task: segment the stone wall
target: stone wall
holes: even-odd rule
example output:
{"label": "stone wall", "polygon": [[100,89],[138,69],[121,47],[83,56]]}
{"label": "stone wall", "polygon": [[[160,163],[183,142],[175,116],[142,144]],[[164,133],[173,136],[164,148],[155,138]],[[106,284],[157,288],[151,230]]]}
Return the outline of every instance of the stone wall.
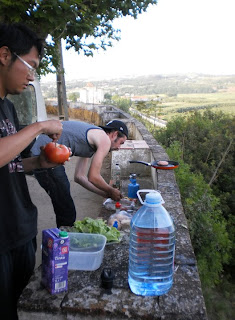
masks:
{"label": "stone wall", "polygon": [[[197,315],[193,313],[197,310],[200,319],[207,319],[205,305],[199,276],[197,268],[197,264],[190,237],[186,218],[182,206],[180,192],[177,184],[175,178],[174,170],[158,170],[154,168],[149,168],[155,189],[160,191],[165,201],[165,206],[174,221],[176,228],[175,280],[174,285],[169,295],[159,298],[169,311],[172,307],[172,313],[177,314],[177,309],[181,314],[180,309],[184,309],[188,313],[188,317],[183,317],[179,319],[197,319]],[[115,115],[115,119],[119,119],[126,123],[129,130],[131,139],[144,140],[148,145],[150,149],[151,161],[166,160],[170,159],[163,148],[148,131],[144,125],[128,114],[114,107],[106,113],[102,106],[100,110],[97,105],[98,110],[101,114],[101,118],[106,121],[112,120]],[[171,319],[178,319],[176,317]]]}

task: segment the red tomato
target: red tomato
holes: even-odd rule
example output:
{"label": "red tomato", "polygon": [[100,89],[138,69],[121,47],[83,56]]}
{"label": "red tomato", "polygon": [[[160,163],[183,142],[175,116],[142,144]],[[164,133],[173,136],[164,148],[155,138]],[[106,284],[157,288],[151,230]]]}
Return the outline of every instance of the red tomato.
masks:
{"label": "red tomato", "polygon": [[70,155],[70,151],[68,147],[64,145],[53,142],[49,142],[44,148],[44,151],[47,159],[52,162],[56,163],[61,164],[68,160],[68,159]]}

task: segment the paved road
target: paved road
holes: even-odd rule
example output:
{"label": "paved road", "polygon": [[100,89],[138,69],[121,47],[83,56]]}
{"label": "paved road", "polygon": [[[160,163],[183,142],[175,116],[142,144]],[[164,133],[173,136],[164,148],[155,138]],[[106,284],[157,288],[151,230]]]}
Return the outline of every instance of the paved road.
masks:
{"label": "paved road", "polygon": [[[38,248],[36,258],[36,267],[41,264],[41,238],[42,230],[49,228],[56,227],[55,216],[51,202],[50,198],[44,190],[45,189],[41,188],[36,179],[32,176],[27,176],[28,186],[29,184],[29,189],[33,203],[37,206],[38,210],[38,234],[37,238]],[[71,193],[74,200],[77,212],[77,219],[82,219],[87,216],[92,218],[96,218],[100,212],[102,205],[104,199],[101,197],[87,190],[78,184],[73,181],[74,170],[76,161],[76,157],[73,157],[65,166],[66,170],[71,186]]]}

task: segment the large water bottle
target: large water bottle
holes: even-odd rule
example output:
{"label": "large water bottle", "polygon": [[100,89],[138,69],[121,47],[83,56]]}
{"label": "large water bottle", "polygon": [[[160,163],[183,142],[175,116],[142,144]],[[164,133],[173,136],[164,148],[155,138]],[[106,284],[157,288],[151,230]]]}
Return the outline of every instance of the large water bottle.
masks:
{"label": "large water bottle", "polygon": [[[137,295],[150,296],[158,296],[167,293],[171,287],[173,283],[174,255],[175,249],[175,230],[173,222],[170,216],[166,210],[162,205],[164,202],[159,192],[154,190],[139,190],[137,194],[140,201],[143,205],[136,213],[131,220],[131,225],[129,251],[129,263],[128,280],[131,291]],[[141,192],[147,192],[144,203],[139,194]]]}
{"label": "large water bottle", "polygon": [[137,192],[139,189],[139,185],[136,181],[136,174],[131,174],[129,178],[130,178],[130,183],[128,185],[128,197],[131,199],[137,199]]}

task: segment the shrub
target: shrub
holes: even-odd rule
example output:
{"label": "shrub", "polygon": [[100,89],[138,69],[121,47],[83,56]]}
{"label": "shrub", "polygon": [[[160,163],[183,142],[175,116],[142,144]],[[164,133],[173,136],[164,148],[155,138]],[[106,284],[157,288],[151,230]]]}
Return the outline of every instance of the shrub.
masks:
{"label": "shrub", "polygon": [[46,108],[47,115],[48,114],[58,115],[58,111],[57,108],[51,105],[47,105]]}
{"label": "shrub", "polygon": [[220,282],[220,277],[223,271],[223,266],[229,263],[231,256],[231,243],[226,229],[227,223],[221,212],[219,209],[219,199],[213,195],[211,188],[208,185],[201,174],[192,173],[190,166],[182,161],[182,155],[180,146],[178,142],[171,145],[167,150],[170,157],[180,162],[180,166],[175,171],[177,182],[179,186],[182,198],[182,202],[188,222],[190,235],[192,243],[197,259],[199,272],[203,285],[211,287]]}

